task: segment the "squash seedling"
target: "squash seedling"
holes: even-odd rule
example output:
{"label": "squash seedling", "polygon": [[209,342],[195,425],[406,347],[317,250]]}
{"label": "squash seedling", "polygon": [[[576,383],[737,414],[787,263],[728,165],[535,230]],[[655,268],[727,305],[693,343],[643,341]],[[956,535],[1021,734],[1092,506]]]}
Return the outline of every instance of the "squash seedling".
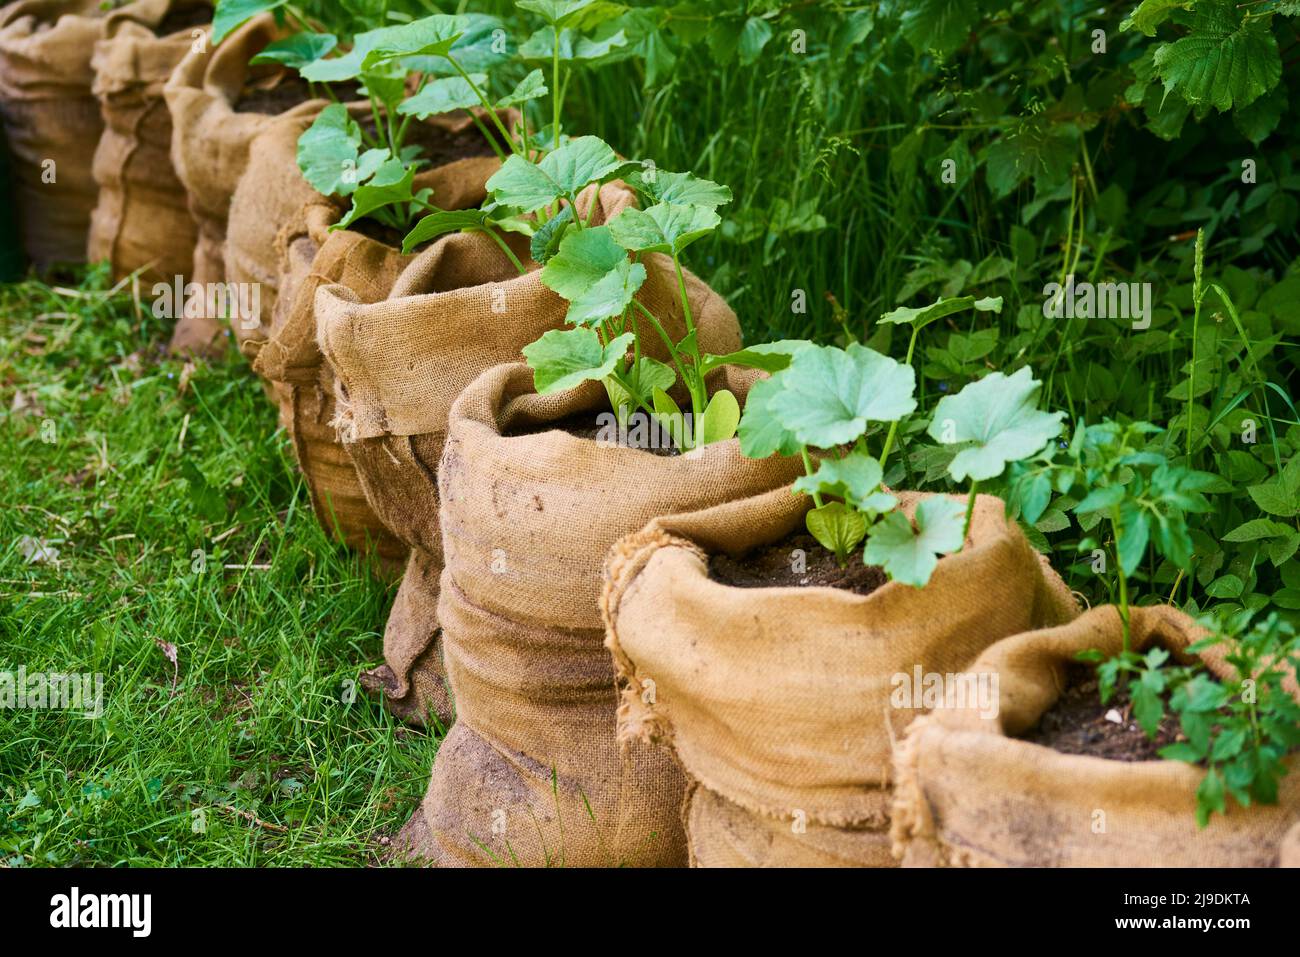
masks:
{"label": "squash seedling", "polygon": [[[723,361],[701,353],[680,255],[690,244],[714,230],[721,221],[715,208],[731,200],[730,189],[685,173],[660,172],[641,163],[620,161],[609,145],[593,135],[570,139],[540,160],[515,154],[487,183],[493,205],[518,217],[535,213],[542,222],[533,235],[531,256],[543,265],[541,282],[569,302],[565,320],[574,328],[550,331],[522,350],[541,394],[569,389],[586,380],[601,380],[621,421],[637,408],[660,425],[683,451],[733,436],[741,413],[735,395],[724,389],[708,395],[704,378]],[[687,334],[675,342],[660,319],[635,297],[648,275],[642,257],[657,253],[670,257]],[[594,200],[585,217],[578,215],[577,196],[586,188],[624,176],[648,204],[646,209],[626,208],[604,225],[591,226]],[[656,335],[670,361],[666,363],[643,354],[647,335]],[[690,420],[668,393],[680,379],[690,401]]]}
{"label": "squash seedling", "polygon": [[[1035,405],[1040,386],[1025,368],[1010,376],[994,373],[939,401],[928,434],[956,448],[947,469],[955,481],[971,480],[966,506],[947,497],[932,497],[918,504],[914,522],[896,508],[898,500],[882,486],[885,462],[901,421],[916,410],[914,368],[854,342],[844,349],[787,341],[766,348],[786,358],[786,368],[765,367],[774,375],[753,385],[739,431],[743,454],[760,458],[773,454],[802,456],[806,474],[794,483],[794,492],[811,495],[814,505],[805,518],[808,531],[843,564],[864,539],[863,562],[880,566],[891,579],[920,588],[927,583],[941,556],[960,550],[965,539],[979,483],[999,476],[1010,461],[1034,454],[1059,433],[1061,414],[1037,411]],[[896,310],[887,320],[913,324],[912,347],[921,329],[930,322],[967,308],[998,309],[1001,301],[962,297],[919,309]],[[871,455],[867,444],[876,424],[890,426],[878,457]]]}
{"label": "squash seedling", "polygon": [[484,212],[446,212],[432,203],[430,189],[415,189],[415,175],[424,164],[419,147],[406,142],[413,122],[438,114],[465,109],[499,158],[522,146],[501,119],[500,112],[547,94],[540,70],[528,75],[510,92],[493,100],[487,95],[488,73],[467,71],[462,60],[483,71],[506,58],[492,51],[482,18],[435,15],[408,23],[357,34],[349,51],[330,57],[333,46],[326,39],[310,49],[324,52],[298,67],[302,77],[312,83],[359,82],[370,103],[373,132],[361,126],[341,103],[328,105],[298,140],[298,163],[307,181],[323,195],[351,198],[351,207],[333,229],[345,229],[365,216],[404,234],[404,252],[425,240],[410,228],[420,214],[456,218],[456,228],[473,229],[489,234],[522,272],[522,266],[496,231],[510,225],[496,223]]}

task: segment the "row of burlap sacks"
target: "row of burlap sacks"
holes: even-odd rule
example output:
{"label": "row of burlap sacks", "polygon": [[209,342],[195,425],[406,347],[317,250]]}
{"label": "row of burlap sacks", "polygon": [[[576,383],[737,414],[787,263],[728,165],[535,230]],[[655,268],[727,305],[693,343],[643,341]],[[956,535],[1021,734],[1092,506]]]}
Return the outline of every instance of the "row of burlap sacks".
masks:
{"label": "row of burlap sacks", "polygon": [[[61,180],[89,219],[90,250],[121,275],[141,269],[259,291],[254,315],[181,314],[173,345],[199,351],[234,337],[278,404],[322,524],[402,578],[384,634],[384,666],[366,678],[400,716],[449,727],[427,791],[398,844],[414,859],[435,864],[699,865],[942,864],[1276,863],[1297,806],[1294,780],[1277,808],[1234,811],[1218,829],[1194,830],[1194,770],[1162,762],[1128,765],[1063,755],[1015,739],[1054,701],[1074,651],[1115,646],[1118,618],[1105,608],[1081,616],[1072,597],[991,497],[979,499],[967,548],[943,561],[924,591],[891,584],[866,597],[825,589],[736,590],[708,579],[708,554],[741,554],[795,532],[807,506],[788,491],[797,463],[743,458],[734,439],[679,457],[601,446],[552,426],[595,413],[606,399],[598,386],[541,398],[519,358],[521,347],[564,322],[565,303],[543,286],[524,241],[509,239],[524,274],[485,236],[457,233],[406,256],[391,237],[330,230],[344,210],[309,187],[296,167],[296,139],[327,101],[310,98],[278,69],[249,63],[282,30],[269,15],[252,20],[214,49],[187,27],[157,36],[167,17],[192,4],[140,1],[99,20],[96,4],[22,2],[5,9],[0,56],[13,57],[8,30],[27,30],[28,60],[42,70],[5,72],[8,127],[50,130],[22,156],[44,158],[57,138],[105,118],[93,175]],[[1005,704],[994,723],[955,709],[924,715],[890,706],[890,676],[918,667],[927,672],[999,671]],[[498,162],[464,117],[429,121],[452,158],[420,173],[444,209],[476,207]],[[740,346],[737,317],[704,283],[686,276],[702,349],[721,354]],[[31,248],[38,262],[75,251],[76,216],[53,215],[29,163],[19,187],[50,232]],[[670,262],[651,255],[641,300],[677,339],[686,332]],[[1195,628],[1176,612],[1140,609],[1133,622],[1137,641],[1184,648]],[[582,194],[578,210],[599,225],[635,201],[617,182]],[[94,62],[79,65],[48,35],[77,30],[81,50],[94,29]],[[751,378],[729,371],[719,376],[743,400]],[[67,141],[60,177],[89,154]],[[1092,825],[1097,804],[1107,810],[1109,826],[1099,837]],[[91,96],[68,92],[84,78]]]}

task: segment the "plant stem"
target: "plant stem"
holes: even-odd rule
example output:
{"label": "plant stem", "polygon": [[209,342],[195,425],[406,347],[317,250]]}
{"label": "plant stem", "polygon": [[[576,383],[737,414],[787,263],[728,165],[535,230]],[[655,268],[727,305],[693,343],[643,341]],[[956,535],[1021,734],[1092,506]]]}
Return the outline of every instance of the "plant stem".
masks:
{"label": "plant stem", "polygon": [[[805,469],[807,475],[812,476],[814,472],[807,446],[801,446],[801,454]],[[821,508],[823,504],[821,496],[819,492],[814,492],[813,497],[816,508]]]}
{"label": "plant stem", "polygon": [[521,275],[525,275],[527,270],[498,233],[490,228],[483,227],[479,227],[472,230],[484,233],[493,239],[515,267]]}
{"label": "plant stem", "polygon": [[446,55],[447,60],[470,87],[501,134],[504,143],[511,148],[512,152],[518,152],[518,147],[500,119],[492,105],[485,95],[473,81],[454,58]]}
{"label": "plant stem", "polygon": [[967,505],[962,530],[962,543],[958,550],[959,552],[964,548],[966,539],[970,526],[976,501],[977,492],[979,483],[978,481],[972,481],[968,496]]}
{"label": "plant stem", "polygon": [[[901,419],[896,419],[890,426],[879,460],[879,464],[883,470],[888,456],[892,448],[900,423]],[[919,324],[913,326],[905,361],[905,365],[911,365],[915,347],[921,327]]]}
{"label": "plant stem", "polygon": [[552,25],[553,33],[553,76],[552,80],[553,92],[552,98],[553,102],[553,117],[552,138],[553,148],[558,148],[560,144],[560,128],[561,94],[559,79],[559,65],[560,31],[558,24]]}
{"label": "plant stem", "polygon": [[1192,463],[1192,436],[1193,424],[1192,415],[1197,357],[1197,343],[1200,317],[1204,292],[1202,285],[1203,267],[1203,231],[1198,229],[1195,247],[1193,299],[1194,303],[1193,330],[1186,413],[1186,450],[1188,468]]}
{"label": "plant stem", "polygon": [[1119,597],[1119,609],[1122,625],[1123,653],[1127,655],[1130,645],[1130,621],[1127,583],[1119,546],[1122,533],[1119,506],[1112,506],[1111,516],[1112,532],[1114,537],[1116,565],[1118,579]]}

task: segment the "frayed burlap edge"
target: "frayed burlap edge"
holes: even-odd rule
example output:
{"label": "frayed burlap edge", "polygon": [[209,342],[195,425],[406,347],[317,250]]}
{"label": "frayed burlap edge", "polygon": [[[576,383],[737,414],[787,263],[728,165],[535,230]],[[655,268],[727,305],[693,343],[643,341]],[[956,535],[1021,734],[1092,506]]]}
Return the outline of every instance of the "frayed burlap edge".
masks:
{"label": "frayed burlap edge", "polygon": [[[671,747],[674,733],[670,720],[650,702],[644,700],[635,662],[626,654],[619,640],[615,623],[621,599],[657,551],[664,548],[683,548],[707,565],[708,554],[693,542],[667,532],[654,520],[644,528],[619,540],[611,549],[606,560],[600,599],[600,608],[605,627],[605,645],[614,659],[619,700],[616,715],[618,741],[625,751],[632,743],[639,742]],[[864,814],[809,814],[807,820],[823,826],[884,831],[890,827],[889,787],[878,789],[879,807]],[[732,795],[715,783],[692,773],[683,766],[687,787],[681,810],[683,817],[687,812],[690,793],[700,785],[747,811],[777,821],[793,820],[790,809]]]}

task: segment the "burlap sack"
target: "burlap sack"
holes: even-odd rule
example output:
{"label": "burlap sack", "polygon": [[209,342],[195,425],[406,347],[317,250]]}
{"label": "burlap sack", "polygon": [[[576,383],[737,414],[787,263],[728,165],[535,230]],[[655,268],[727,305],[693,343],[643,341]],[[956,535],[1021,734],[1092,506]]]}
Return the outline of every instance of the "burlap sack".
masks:
{"label": "burlap sack", "polygon": [[1279,855],[1279,867],[1300,868],[1300,823],[1296,823],[1287,833],[1283,840]]}
{"label": "burlap sack", "polygon": [[[350,290],[360,303],[375,303],[387,297],[403,268],[415,257],[355,230],[329,231],[344,216],[344,206],[311,190],[294,190],[291,195],[304,201],[301,208],[286,212],[275,240],[277,298],[268,339],[245,342],[256,372],[273,385],[283,422],[290,433],[319,520],[345,543],[360,550],[374,545],[382,566],[398,575],[408,556],[408,547],[386,530],[367,502],[352,462],[339,439],[334,423],[336,413],[334,377],[317,344],[314,305],[317,288],[336,283]],[[433,188],[436,203],[450,209],[477,207],[486,197],[485,181],[501,166],[495,155],[460,159],[419,173],[418,186]],[[296,163],[296,141],[307,119],[293,117],[279,121],[257,138],[247,183],[257,183],[265,169],[283,170]],[[463,117],[431,117],[430,125],[457,132],[472,126],[471,119]],[[240,233],[242,217],[236,217],[232,235]]]}
{"label": "burlap sack", "polygon": [[[204,285],[228,280],[223,254],[231,199],[246,168],[252,141],[280,115],[312,116],[327,104],[325,100],[306,100],[277,113],[254,112],[241,108],[241,99],[248,84],[287,72],[275,65],[250,66],[249,61],[272,42],[292,31],[277,26],[272,14],[263,14],[238,27],[215,48],[209,43],[185,55],[163,88],[173,127],[171,150],[173,168],[187,192],[190,211],[198,227],[193,257],[192,281]],[[228,324],[213,316],[191,316],[178,322],[171,344],[172,351],[210,351],[221,347]],[[271,305],[264,302],[266,316]]]}
{"label": "burlap sack", "polygon": [[[1279,805],[1241,808],[1228,798],[1226,815],[1215,814],[1205,829],[1196,827],[1196,792],[1204,772],[1180,762],[1160,760],[1126,762],[1064,753],[1014,737],[1032,729],[1059,697],[1067,668],[1078,652],[1094,648],[1110,656],[1122,648],[1122,626],[1116,609],[1105,605],[1059,627],[1021,633],[996,644],[970,666],[972,671],[999,674],[1001,708],[994,719],[968,709],[938,710],[914,722],[895,751],[896,784],[892,834],[896,853],[906,866],[1217,867],[1273,866],[1285,833],[1300,819],[1300,772],[1294,756],[1288,760],[1293,770],[1281,781]],[[1204,634],[1187,616],[1167,605],[1131,609],[1132,646],[1140,651],[1159,643],[1185,660],[1184,647]],[[1211,671],[1227,675],[1220,650],[1203,655]]]}
{"label": "burlap sack", "polygon": [[[445,724],[451,717],[437,643],[438,584],[442,567],[435,481],[450,409],[458,393],[487,368],[519,359],[521,349],[551,329],[562,327],[567,303],[542,285],[537,267],[522,277],[491,239],[479,234],[460,233],[442,238],[412,262],[385,302],[369,306],[342,288],[322,288],[316,299],[317,335],[340,385],[340,427],[367,498],[385,525],[413,550],[384,636],[385,666],[365,680],[384,694],[395,713],[418,724],[431,709]],[[721,354],[740,347],[735,314],[703,282],[686,272],[688,294],[704,348]],[[638,298],[680,337],[685,325],[669,259],[654,255],[647,258],[648,276]],[[633,202],[635,196],[622,184],[606,184],[598,193],[591,187],[579,197],[579,211],[598,226]],[[512,234],[508,239],[518,257],[527,261],[527,242]],[[651,354],[659,355],[662,347],[652,341]],[[599,208],[589,209],[594,196]]]}
{"label": "burlap sack", "polygon": [[174,172],[171,159],[172,122],[161,90],[178,62],[192,50],[197,26],[184,21],[203,16],[210,20],[211,4],[206,0],[141,0],[108,15],[92,61],[95,77],[93,90],[101,105],[104,128],[92,165],[99,193],[90,226],[86,256],[92,261],[108,260],[115,280],[144,267],[143,282],[189,280],[197,231],[189,210],[185,189]]}
{"label": "burlap sack", "polygon": [[[405,834],[419,843],[411,852],[435,865],[523,864],[679,866],[687,861],[679,815],[684,781],[667,752],[637,743],[622,748],[615,739],[617,695],[612,664],[605,650],[598,602],[602,559],[613,542],[656,515],[699,508],[787,483],[797,467],[790,459],[744,459],[735,440],[712,444],[690,455],[669,457],[638,449],[602,445],[550,426],[576,415],[593,418],[609,401],[596,382],[559,395],[537,396],[529,367],[515,364],[489,369],[465,390],[452,407],[438,481],[445,562],[438,611],[457,720],[437,753],[428,792]],[[744,399],[747,383],[736,377],[727,382]]]}
{"label": "burlap sack", "polygon": [[[602,601],[608,644],[620,677],[619,739],[671,744],[692,785],[685,813],[692,863],[698,866],[891,866],[888,827],[891,742],[920,710],[891,704],[895,675],[957,672],[1002,636],[1070,619],[1078,610],[1067,588],[1006,517],[1002,501],[992,496],[978,496],[965,549],[942,559],[924,589],[889,582],[866,596],[829,587],[736,588],[709,578],[709,554],[739,556],[802,531],[810,500],[785,488],[697,512],[658,518],[614,546],[609,555]],[[902,492],[899,505],[909,516],[928,495]]]}
{"label": "burlap sack", "polygon": [[104,22],[98,0],[20,0],[0,9],[0,112],[12,155],[15,197],[23,244],[29,259],[42,271],[59,262],[85,261],[87,231],[97,196],[91,161],[102,130],[99,104],[92,92],[91,56]]}
{"label": "burlap sack", "polygon": [[[294,295],[293,282],[310,270],[303,267],[324,235],[318,227],[315,240],[307,217],[310,210],[325,210],[326,227],[341,219],[347,207],[319,194],[303,177],[297,161],[297,140],[316,118],[319,108],[279,117],[254,139],[247,167],[231,198],[225,249],[227,277],[233,283],[257,283],[261,290],[262,321],[256,324],[232,323],[232,331],[246,354],[255,354],[257,347],[244,347],[266,339],[288,319],[278,306],[283,291],[287,303]],[[480,204],[486,195],[484,183],[500,166],[495,154],[462,158],[430,169],[422,169],[415,179],[415,189],[433,188],[433,203],[450,210]],[[491,152],[475,129],[472,118],[463,114],[430,117],[424,124],[437,135],[457,137],[468,132],[483,151]],[[354,119],[361,123],[372,115],[369,103],[348,104]],[[309,341],[314,337],[312,324],[305,324],[301,331]],[[367,229],[365,222],[354,225],[353,232]],[[392,236],[391,243],[400,244],[400,236]]]}

